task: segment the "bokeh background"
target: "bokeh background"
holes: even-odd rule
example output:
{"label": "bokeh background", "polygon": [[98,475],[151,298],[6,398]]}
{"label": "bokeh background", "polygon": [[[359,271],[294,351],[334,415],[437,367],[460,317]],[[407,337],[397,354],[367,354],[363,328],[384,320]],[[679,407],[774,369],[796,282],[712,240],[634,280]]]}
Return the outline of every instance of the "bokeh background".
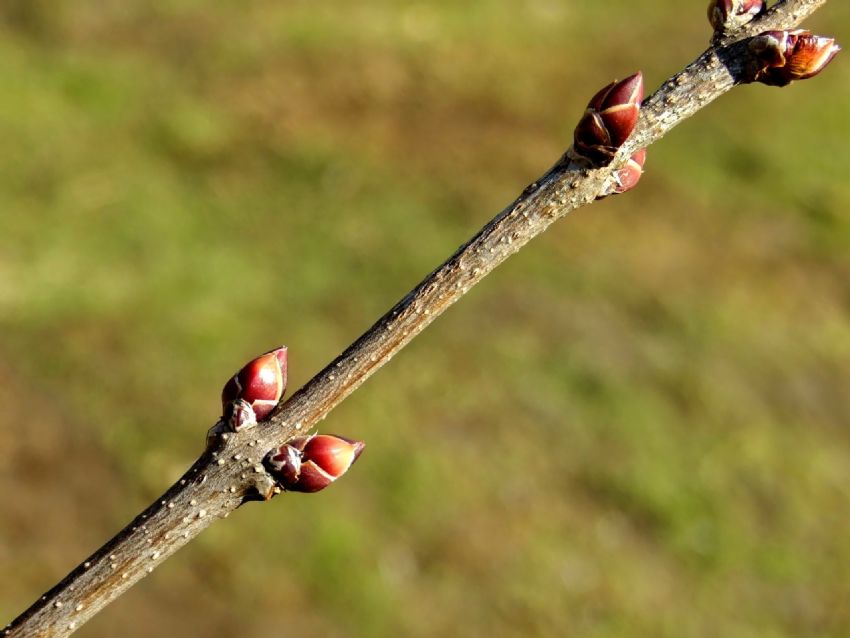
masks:
{"label": "bokeh background", "polygon": [[[782,89],[754,86],[736,89],[652,147],[640,189],[575,212],[502,266],[328,417],[322,429],[368,440],[368,450],[347,478],[328,492],[250,505],[210,529],[77,633],[83,637],[384,636],[615,636],[834,637],[850,635],[850,122],[850,66],[846,52],[819,79]],[[220,386],[245,360],[282,342],[290,346],[292,389],[309,378],[559,157],[589,96],[610,80],[642,68],[650,90],[702,51],[709,37],[703,3],[545,0],[399,1],[4,0],[0,6],[0,418],[0,625],[14,617],[170,485],[199,453],[206,429],[217,419]],[[850,44],[850,5],[831,1],[809,24]]]}

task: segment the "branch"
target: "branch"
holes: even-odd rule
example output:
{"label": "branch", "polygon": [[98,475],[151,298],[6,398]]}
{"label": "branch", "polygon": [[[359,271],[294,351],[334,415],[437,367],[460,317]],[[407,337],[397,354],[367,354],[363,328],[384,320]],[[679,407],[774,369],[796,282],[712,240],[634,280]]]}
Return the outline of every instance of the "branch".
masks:
{"label": "branch", "polygon": [[642,104],[637,129],[606,168],[585,168],[571,161],[569,151],[554,166],[409,293],[348,348],[277,409],[262,426],[217,437],[179,481],[120,532],[11,623],[2,633],[7,638],[66,637],[219,518],[224,518],[247,501],[269,499],[280,490],[260,462],[268,451],[313,427],[438,316],[501,263],[572,210],[593,202],[632,153],[653,143],[678,124],[744,80],[752,55],[745,39],[767,30],[793,29],[827,0],[784,0],[748,24],[732,32],[716,36],[714,44],[686,68],[667,81]]}

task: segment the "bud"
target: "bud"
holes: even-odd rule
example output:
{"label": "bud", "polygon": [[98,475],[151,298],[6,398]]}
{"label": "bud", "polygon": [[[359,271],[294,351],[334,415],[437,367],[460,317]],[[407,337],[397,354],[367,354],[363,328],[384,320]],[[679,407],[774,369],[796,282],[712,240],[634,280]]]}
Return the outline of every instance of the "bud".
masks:
{"label": "bud", "polygon": [[715,31],[723,31],[742,26],[766,10],[766,3],[762,0],[711,0],[708,7],[708,18]]}
{"label": "bud", "polygon": [[365,443],[334,435],[314,435],[296,437],[270,453],[266,459],[266,467],[285,490],[309,493],[320,491],[342,476],[358,458],[365,447]]}
{"label": "bud", "polygon": [[285,391],[287,380],[287,348],[282,346],[253,359],[234,375],[225,385],[222,391],[222,399],[224,420],[233,431],[252,426],[269,415],[279,402]]}
{"label": "bud", "polygon": [[609,163],[618,149],[632,133],[638,120],[640,105],[644,90],[642,74],[639,72],[619,82],[613,82],[602,89],[592,98],[574,132],[574,151],[599,166]]}
{"label": "bud", "polygon": [[614,181],[606,195],[611,194],[622,194],[636,186],[642,175],[646,157],[646,149],[641,149],[632,155],[623,167],[615,171],[613,175]]}
{"label": "bud", "polygon": [[257,417],[255,412],[245,400],[241,399],[237,399],[224,404],[222,420],[233,431],[237,431],[241,429],[253,427],[257,424]]}
{"label": "bud", "polygon": [[752,39],[749,45],[757,60],[757,68],[752,80],[771,86],[784,86],[795,80],[809,79],[821,72],[841,49],[832,38],[817,36],[806,30],[799,29],[791,31],[767,31]]}

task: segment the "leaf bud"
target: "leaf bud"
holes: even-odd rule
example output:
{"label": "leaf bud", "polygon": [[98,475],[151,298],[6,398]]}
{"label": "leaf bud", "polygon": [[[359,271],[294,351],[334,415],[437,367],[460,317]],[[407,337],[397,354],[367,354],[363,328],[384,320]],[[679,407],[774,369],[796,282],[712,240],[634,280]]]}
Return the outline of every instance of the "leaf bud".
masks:
{"label": "leaf bud", "polygon": [[359,457],[365,447],[365,443],[334,435],[315,434],[317,435],[296,437],[269,453],[265,461],[267,469],[283,488],[288,491],[311,493],[322,490],[343,475]]}
{"label": "leaf bud", "polygon": [[614,181],[610,190],[610,194],[622,194],[636,186],[642,175],[646,157],[646,149],[641,149],[632,155],[623,167],[615,171],[613,175]]}
{"label": "leaf bud", "polygon": [[612,160],[617,150],[631,134],[638,121],[640,105],[644,90],[642,74],[638,72],[620,81],[615,81],[600,90],[590,101],[574,132],[574,152],[598,166],[604,166]]}
{"label": "leaf bud", "polygon": [[225,385],[222,391],[222,400],[224,420],[232,430],[236,431],[245,427],[250,427],[269,415],[279,402],[285,392],[287,380],[287,348],[282,346],[253,359],[240,369]]}
{"label": "leaf bud", "polygon": [[708,7],[708,18],[715,31],[724,31],[742,26],[766,10],[766,3],[762,0],[711,0]]}
{"label": "leaf bud", "polygon": [[799,29],[790,31],[766,31],[751,40],[749,46],[756,59],[756,69],[751,80],[772,86],[784,86],[795,80],[808,79],[820,73],[841,49],[833,38],[818,36],[806,30]]}

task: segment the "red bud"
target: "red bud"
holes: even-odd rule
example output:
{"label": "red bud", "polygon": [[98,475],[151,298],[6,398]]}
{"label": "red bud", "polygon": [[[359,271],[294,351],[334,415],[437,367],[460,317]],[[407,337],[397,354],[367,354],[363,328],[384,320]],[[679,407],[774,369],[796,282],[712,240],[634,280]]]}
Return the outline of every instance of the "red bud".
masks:
{"label": "red bud", "polygon": [[612,194],[621,194],[635,187],[641,178],[646,157],[646,149],[641,149],[630,157],[626,164],[614,173],[615,183],[612,189]]}
{"label": "red bud", "polygon": [[721,31],[742,26],[764,11],[766,7],[764,0],[711,0],[708,7],[708,19],[716,31]]}
{"label": "red bud", "polygon": [[617,150],[631,134],[638,120],[640,105],[644,90],[642,74],[639,72],[621,81],[609,84],[594,95],[574,132],[574,149],[576,153],[588,159],[596,165],[604,165],[610,162]]}
{"label": "red bud", "polygon": [[[253,424],[269,415],[281,399],[285,391],[287,380],[287,347],[281,346],[250,361],[226,383],[222,391],[222,401],[225,419],[234,430]],[[248,412],[253,413],[253,419]]]}
{"label": "red bud", "polygon": [[817,36],[806,30],[795,30],[791,31],[767,31],[754,38],[750,43],[750,48],[758,60],[758,68],[753,77],[754,81],[773,86],[784,86],[795,80],[809,79],[821,72],[841,49],[832,38]]}
{"label": "red bud", "polygon": [[293,438],[287,443],[275,450],[267,457],[266,464],[270,472],[287,491],[296,491],[310,493],[320,491],[342,476],[358,458],[365,447],[365,443],[334,435],[313,435]]}
{"label": "red bud", "polygon": [[612,181],[606,185],[604,190],[596,199],[602,199],[610,195],[621,194],[635,187],[642,176],[643,168],[646,156],[646,149],[641,149],[631,156],[624,166],[614,171],[612,177]]}

